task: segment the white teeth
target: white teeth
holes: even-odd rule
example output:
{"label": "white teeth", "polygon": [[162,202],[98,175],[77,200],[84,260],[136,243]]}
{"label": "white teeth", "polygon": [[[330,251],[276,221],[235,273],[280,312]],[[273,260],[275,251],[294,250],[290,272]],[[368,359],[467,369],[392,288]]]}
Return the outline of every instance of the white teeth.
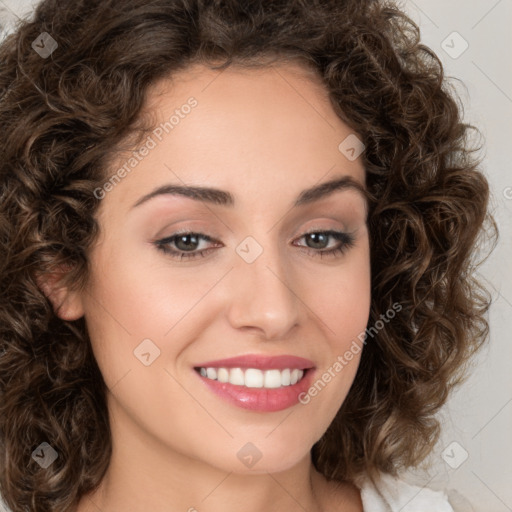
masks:
{"label": "white teeth", "polygon": [[259,388],[263,387],[264,379],[263,372],[258,369],[247,369],[245,372],[245,386],[253,388]]}
{"label": "white teeth", "polygon": [[299,379],[299,370],[295,369],[293,369],[291,373],[291,378],[290,376],[291,382],[291,384],[294,385]]}
{"label": "white teeth", "polygon": [[231,370],[230,368],[229,379],[229,383],[230,383],[234,385],[241,385],[243,386],[245,384],[244,373],[242,369],[240,368],[232,368]]}
{"label": "white teeth", "polygon": [[277,388],[282,386],[281,371],[276,369],[270,370],[265,371],[264,378],[264,386],[267,388]]}
{"label": "white teeth", "polygon": [[201,376],[224,383],[229,383],[234,385],[245,386],[251,388],[262,388],[273,389],[296,384],[297,382],[301,380],[304,374],[304,370],[294,369],[287,369],[281,370],[275,369],[267,370],[263,370],[251,368],[243,370],[242,368],[200,368],[200,372]]}
{"label": "white teeth", "polygon": [[219,368],[217,372],[217,380],[220,382],[228,382],[229,380],[229,371],[225,368]]}

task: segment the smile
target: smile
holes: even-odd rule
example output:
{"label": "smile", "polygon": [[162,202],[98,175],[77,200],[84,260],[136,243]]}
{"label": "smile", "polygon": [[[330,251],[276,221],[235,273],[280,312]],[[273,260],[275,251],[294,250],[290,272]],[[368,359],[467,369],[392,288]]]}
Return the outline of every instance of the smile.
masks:
{"label": "smile", "polygon": [[224,401],[239,408],[246,409],[257,412],[273,412],[289,408],[300,403],[299,396],[308,389],[315,374],[315,365],[311,360],[291,355],[272,355],[251,354],[213,361],[204,361],[193,366],[194,372],[201,380],[208,390]]}
{"label": "smile", "polygon": [[281,370],[277,369],[263,370],[255,368],[249,368],[245,369],[239,368],[216,368],[210,367],[206,368],[202,367],[199,370],[200,375],[209,379],[224,383],[251,388],[261,388],[274,389],[294,385],[302,379],[304,375],[304,370],[288,368]]}

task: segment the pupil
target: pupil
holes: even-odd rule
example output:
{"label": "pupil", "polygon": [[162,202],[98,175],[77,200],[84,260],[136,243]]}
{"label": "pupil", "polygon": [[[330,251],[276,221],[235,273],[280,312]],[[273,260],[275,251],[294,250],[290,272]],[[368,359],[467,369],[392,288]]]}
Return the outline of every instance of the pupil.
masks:
{"label": "pupil", "polygon": [[[196,248],[195,245],[197,245],[197,236],[193,235],[182,235],[177,239],[176,243],[177,247],[181,250],[192,250]],[[182,248],[179,247],[180,242],[182,242],[188,239],[190,239],[194,240],[190,243],[192,244],[184,242],[184,247]]]}
{"label": "pupil", "polygon": [[313,233],[308,235],[313,242],[314,244],[318,244],[322,247],[319,248],[321,248],[325,246],[326,239],[326,235],[322,233]]}

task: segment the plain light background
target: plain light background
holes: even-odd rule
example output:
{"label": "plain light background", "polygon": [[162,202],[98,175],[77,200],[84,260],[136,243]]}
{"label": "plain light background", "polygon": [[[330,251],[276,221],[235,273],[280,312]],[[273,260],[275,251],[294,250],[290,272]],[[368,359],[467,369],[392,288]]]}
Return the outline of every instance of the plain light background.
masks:
{"label": "plain light background", "polygon": [[[512,145],[512,0],[403,0],[401,6],[420,26],[423,43],[432,48],[441,59],[447,76],[459,79],[450,81],[456,88],[465,107],[465,120],[479,128],[485,138],[484,161],[482,168],[490,182],[492,190],[492,207],[500,232],[500,240],[495,250],[479,272],[495,298],[489,316],[491,329],[490,342],[475,360],[471,376],[452,396],[441,414],[443,429],[441,438],[433,453],[426,462],[431,467],[409,472],[402,477],[410,482],[435,489],[445,489],[460,511],[487,512],[512,512],[512,377],[510,367],[512,356],[512,272],[510,263],[512,252],[512,177],[509,150]],[[38,0],[0,0],[0,23],[5,31],[11,31],[18,17],[28,16]]]}

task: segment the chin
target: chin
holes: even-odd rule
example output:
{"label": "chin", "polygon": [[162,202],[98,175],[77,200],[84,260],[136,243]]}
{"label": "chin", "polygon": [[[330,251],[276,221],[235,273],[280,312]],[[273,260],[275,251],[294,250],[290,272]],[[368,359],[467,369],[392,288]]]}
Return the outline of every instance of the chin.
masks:
{"label": "chin", "polygon": [[[240,440],[232,440],[229,447],[222,453],[213,454],[215,459],[210,461],[211,464],[227,472],[231,472],[242,475],[276,473],[286,471],[294,467],[305,459],[310,457],[310,446],[305,439],[298,445],[292,445],[283,441],[278,435],[275,439],[271,439],[262,437],[253,441],[245,440],[241,442]],[[226,452],[230,453],[226,458]]]}

